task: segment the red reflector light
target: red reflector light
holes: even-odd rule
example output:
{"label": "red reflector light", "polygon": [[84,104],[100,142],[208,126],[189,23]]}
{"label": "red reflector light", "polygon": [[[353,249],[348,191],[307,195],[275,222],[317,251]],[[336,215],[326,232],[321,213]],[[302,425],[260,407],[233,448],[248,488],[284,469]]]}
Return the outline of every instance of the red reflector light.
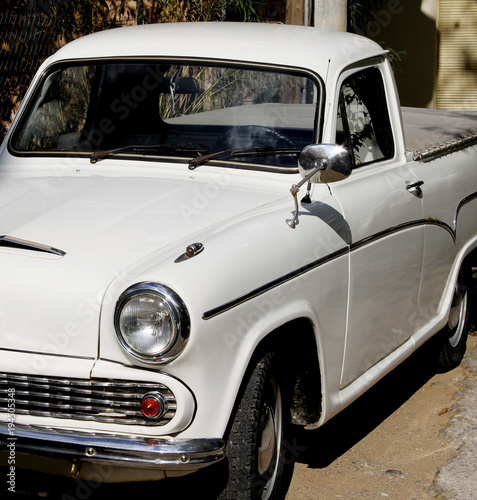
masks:
{"label": "red reflector light", "polygon": [[164,409],[164,404],[161,396],[157,395],[146,395],[141,402],[141,411],[146,418],[157,418],[163,415]]}

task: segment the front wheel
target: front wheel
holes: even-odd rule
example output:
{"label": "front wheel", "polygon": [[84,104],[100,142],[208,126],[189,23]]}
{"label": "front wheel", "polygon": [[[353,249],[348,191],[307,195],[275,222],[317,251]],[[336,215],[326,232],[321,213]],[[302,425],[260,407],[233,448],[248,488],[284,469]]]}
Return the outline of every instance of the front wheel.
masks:
{"label": "front wheel", "polygon": [[470,326],[470,320],[472,308],[473,298],[471,283],[471,270],[469,266],[463,266],[459,274],[455,287],[447,325],[438,335],[440,336],[440,345],[437,359],[439,368],[445,371],[450,370],[459,365],[465,353],[468,333]]}
{"label": "front wheel", "polygon": [[285,496],[293,465],[293,461],[285,456],[287,433],[289,426],[289,418],[286,409],[286,386],[283,379],[283,371],[278,358],[275,354],[267,353],[256,364],[247,381],[234,415],[225,450],[227,466],[227,483],[219,498],[238,500],[276,500]]}

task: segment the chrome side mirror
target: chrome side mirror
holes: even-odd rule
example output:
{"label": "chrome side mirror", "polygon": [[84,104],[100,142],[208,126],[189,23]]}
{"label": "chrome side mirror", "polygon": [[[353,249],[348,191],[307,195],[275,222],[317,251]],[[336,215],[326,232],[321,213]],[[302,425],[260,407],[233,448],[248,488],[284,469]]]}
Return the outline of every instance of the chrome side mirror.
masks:
{"label": "chrome side mirror", "polygon": [[286,222],[291,228],[295,228],[298,218],[298,207],[297,194],[301,186],[306,182],[315,183],[330,183],[339,181],[347,178],[351,174],[352,162],[352,156],[350,151],[344,147],[332,144],[313,144],[305,147],[300,154],[299,159],[299,169],[302,179],[298,184],[293,185],[290,191],[294,199],[295,205],[295,214],[293,219],[287,219]]}
{"label": "chrome side mirror", "polygon": [[313,144],[305,147],[302,151],[299,157],[299,171],[303,178],[304,182],[321,183],[330,183],[339,181],[345,179],[351,174],[352,158],[350,151],[342,146],[330,144]]}

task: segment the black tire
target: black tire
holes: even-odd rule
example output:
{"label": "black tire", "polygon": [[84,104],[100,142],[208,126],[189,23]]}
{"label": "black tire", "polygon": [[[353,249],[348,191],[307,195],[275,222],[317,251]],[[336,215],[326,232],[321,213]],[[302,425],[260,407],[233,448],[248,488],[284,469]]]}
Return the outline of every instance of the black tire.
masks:
{"label": "black tire", "polygon": [[228,436],[225,452],[227,469],[227,477],[225,486],[218,498],[234,500],[273,500],[284,498],[291,476],[293,465],[292,456],[286,458],[286,442],[289,426],[289,413],[287,409],[286,385],[282,377],[283,371],[276,355],[267,353],[258,361],[248,379],[237,407]]}
{"label": "black tire", "polygon": [[438,335],[439,339],[438,355],[437,359],[438,367],[443,371],[447,371],[452,369],[459,365],[465,353],[473,305],[473,292],[471,284],[471,268],[465,264],[461,269],[456,283],[447,325]]}

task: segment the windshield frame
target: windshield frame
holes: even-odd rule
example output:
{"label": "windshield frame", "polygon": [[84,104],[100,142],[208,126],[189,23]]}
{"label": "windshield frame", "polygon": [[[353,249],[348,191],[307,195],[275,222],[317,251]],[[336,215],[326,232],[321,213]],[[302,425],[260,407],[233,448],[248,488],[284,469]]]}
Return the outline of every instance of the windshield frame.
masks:
{"label": "windshield frame", "polygon": [[[44,68],[39,76],[35,80],[34,88],[27,98],[26,102],[21,106],[19,114],[16,118],[8,139],[7,148],[9,153],[14,157],[59,158],[82,158],[89,160],[91,156],[98,148],[93,148],[82,151],[46,150],[37,151],[16,149],[14,145],[25,124],[31,115],[33,108],[37,103],[46,80],[54,73],[69,67],[77,67],[93,65],[118,64],[174,64],[219,67],[266,72],[278,72],[284,74],[309,78],[316,87],[318,95],[314,107],[312,142],[316,143],[320,142],[323,131],[323,124],[324,110],[326,99],[324,82],[317,73],[307,68],[223,59],[161,56],[135,57],[111,57],[72,59],[67,59],[54,62]],[[262,163],[241,161],[231,158],[212,159],[208,164],[226,166],[233,168],[243,168],[249,170],[260,170],[285,172],[296,172],[298,167],[285,167],[268,163]],[[195,155],[140,155],[128,152],[107,157],[111,158],[146,161],[182,163],[188,163]]]}

